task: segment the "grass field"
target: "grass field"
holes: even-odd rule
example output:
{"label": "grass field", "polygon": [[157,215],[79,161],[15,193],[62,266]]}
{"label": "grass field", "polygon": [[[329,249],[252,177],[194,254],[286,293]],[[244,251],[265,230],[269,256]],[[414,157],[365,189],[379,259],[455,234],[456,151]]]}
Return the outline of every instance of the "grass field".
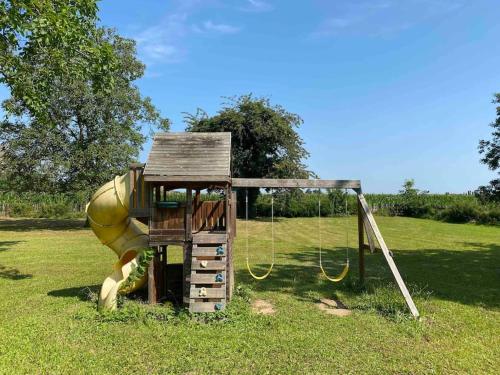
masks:
{"label": "grass field", "polygon": [[[275,225],[277,266],[268,279],[254,283],[245,270],[245,224],[239,223],[235,254],[238,295],[227,311],[216,316],[192,318],[186,313],[169,307],[152,307],[127,299],[118,313],[99,315],[95,308],[95,295],[115,260],[113,253],[98,242],[90,230],[82,227],[82,221],[27,220],[0,220],[0,373],[11,374],[34,373],[88,373],[105,374],[128,373],[333,373],[495,373],[500,367],[500,228],[475,225],[462,225],[407,218],[377,217],[378,224],[414,297],[423,317],[419,323],[411,319],[380,254],[366,255],[367,281],[365,288],[357,283],[356,220],[353,216],[348,223],[342,218],[325,219],[322,223],[323,247],[330,248],[324,256],[331,274],[340,272],[345,258],[346,227],[351,248],[351,272],[345,282],[333,284],[320,277],[317,265],[318,228],[317,219],[281,219]],[[253,221],[249,223],[251,260],[256,272],[262,272],[270,259],[270,227],[267,221]],[[348,318],[328,315],[318,309],[316,303],[320,297],[339,299],[354,312]],[[254,314],[249,305],[254,298],[269,300],[277,312],[267,316]],[[180,251],[173,248],[171,260],[179,259]]]}

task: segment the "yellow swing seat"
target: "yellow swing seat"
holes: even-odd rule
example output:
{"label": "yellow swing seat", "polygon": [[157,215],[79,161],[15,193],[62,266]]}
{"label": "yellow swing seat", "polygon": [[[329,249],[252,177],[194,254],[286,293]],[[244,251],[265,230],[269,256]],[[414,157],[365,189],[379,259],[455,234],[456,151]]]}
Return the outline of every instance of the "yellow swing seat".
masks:
{"label": "yellow swing seat", "polygon": [[329,276],[324,269],[322,263],[320,263],[320,268],[324,276],[330,281],[335,282],[339,282],[343,280],[346,276],[348,274],[349,268],[349,261],[348,259],[342,271],[338,276],[334,277]]}
{"label": "yellow swing seat", "polygon": [[271,264],[269,269],[268,270],[264,275],[260,276],[258,276],[252,272],[249,262],[249,260],[247,257],[246,262],[247,270],[254,279],[258,280],[262,280],[268,277],[273,269],[274,263]]}

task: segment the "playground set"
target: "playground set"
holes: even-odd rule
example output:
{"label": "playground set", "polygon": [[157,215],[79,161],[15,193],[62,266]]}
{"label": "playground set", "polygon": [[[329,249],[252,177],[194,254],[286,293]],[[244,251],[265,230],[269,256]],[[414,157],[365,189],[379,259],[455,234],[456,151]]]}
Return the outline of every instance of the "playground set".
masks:
{"label": "playground set", "polygon": [[[211,312],[223,310],[232,297],[234,285],[233,244],[236,234],[236,192],[246,192],[246,220],[248,224],[248,189],[255,188],[278,189],[306,188],[313,189],[352,189],[357,195],[359,276],[362,281],[365,275],[364,252],[368,250],[373,252],[377,250],[382,253],[414,317],[418,317],[418,311],[386,245],[362,192],[360,180],[231,178],[231,133],[219,132],[215,133],[159,133],[155,135],[151,151],[145,164],[131,164],[129,173],[117,177],[100,188],[93,196],[87,207],[89,224],[98,238],[115,252],[119,258],[111,275],[106,278],[102,286],[99,298],[99,308],[115,309],[117,293],[129,293],[147,284],[149,303],[153,304],[168,298],[173,298],[188,307],[191,312]],[[183,264],[168,264],[166,255],[170,245],[180,245],[183,250]],[[274,265],[274,229],[272,245],[273,261],[266,273],[257,276],[251,269],[248,256],[248,229],[246,234],[247,268],[251,275],[258,280],[264,279],[271,273]],[[134,273],[144,262],[144,249],[153,249],[153,256],[143,276],[133,279]],[[344,278],[350,267],[348,258],[341,273],[336,277],[329,276],[323,268],[320,245],[319,259],[320,269],[329,281],[338,282]],[[202,190],[218,191],[221,199],[207,200],[201,195]],[[274,201],[272,197],[272,223],[274,223]],[[175,190],[177,199],[170,198]],[[318,209],[320,218],[321,208],[319,200]],[[179,200],[179,191],[185,192]]]}

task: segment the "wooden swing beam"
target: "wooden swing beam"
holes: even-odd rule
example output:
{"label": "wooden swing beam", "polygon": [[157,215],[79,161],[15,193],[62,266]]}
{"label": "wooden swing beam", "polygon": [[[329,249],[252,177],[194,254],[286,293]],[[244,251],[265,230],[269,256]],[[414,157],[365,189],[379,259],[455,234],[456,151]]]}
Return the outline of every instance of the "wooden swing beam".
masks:
{"label": "wooden swing beam", "polygon": [[[341,189],[353,189],[357,195],[357,200],[359,259],[359,273],[360,281],[364,283],[365,271],[364,253],[365,249],[369,249],[373,251],[380,249],[383,254],[385,259],[412,314],[415,318],[419,318],[419,313],[403,280],[398,270],[390,252],[384,240],[366,201],[362,193],[360,180],[331,180],[309,179],[288,179],[244,178],[232,178],[232,187],[237,188],[307,188],[326,189],[330,188]],[[365,231],[369,244],[364,244],[364,235]],[[381,248],[375,248],[375,239]]]}

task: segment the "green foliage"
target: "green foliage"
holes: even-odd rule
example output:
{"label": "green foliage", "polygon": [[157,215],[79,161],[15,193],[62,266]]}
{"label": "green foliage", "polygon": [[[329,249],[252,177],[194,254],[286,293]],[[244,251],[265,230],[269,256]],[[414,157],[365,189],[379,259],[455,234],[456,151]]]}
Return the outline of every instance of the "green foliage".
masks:
{"label": "green foliage", "polygon": [[468,203],[460,203],[449,207],[442,211],[439,216],[443,220],[448,222],[457,223],[466,223],[472,221],[476,221],[478,217],[480,212],[476,205]]}
{"label": "green foliage", "polygon": [[[374,311],[391,320],[398,321],[413,319],[407,313],[407,307],[403,299],[401,299],[400,292],[391,284],[370,283],[368,287],[358,293],[350,307],[357,310],[364,311]],[[408,288],[413,299],[428,300],[431,294],[430,292],[417,286],[411,285],[407,285]]]}
{"label": "green foliage", "polygon": [[[313,175],[306,167],[302,160],[308,156],[303,142],[296,130],[304,121],[297,115],[289,112],[279,105],[272,105],[268,98],[255,98],[250,94],[228,99],[228,103],[224,103],[221,110],[214,116],[209,117],[205,112],[199,109],[196,114],[186,114],[185,121],[187,125],[186,130],[194,132],[231,132],[232,152],[232,177],[247,178],[267,177],[272,178],[307,178]],[[250,216],[254,214],[254,203],[259,193],[258,189],[249,189]],[[238,200],[238,211],[242,216],[245,212],[241,194]]]}
{"label": "green foliage", "polygon": [[137,267],[133,270],[129,276],[122,285],[120,289],[126,289],[130,287],[135,282],[139,280],[144,276],[148,269],[148,267],[155,254],[155,248],[146,248],[141,251],[138,261]]}
{"label": "green foliage", "polygon": [[53,76],[46,87],[44,111],[50,119],[41,121],[35,112],[13,93],[3,104],[7,117],[0,125],[0,140],[4,147],[4,154],[0,162],[0,167],[4,170],[10,189],[17,191],[89,193],[115,176],[126,171],[130,162],[135,160],[145,139],[141,129],[145,122],[163,129],[168,129],[168,120],[162,118],[153,106],[149,98],[143,98],[133,82],[144,74],[144,65],[137,60],[134,41],[120,37],[110,30],[101,30],[95,36],[98,43],[109,46],[116,62],[112,74],[114,83],[112,92],[96,87],[96,82],[86,76],[75,75],[73,71]]}
{"label": "green foliage", "polygon": [[[293,189],[291,190],[284,190],[274,193],[274,215],[277,217],[313,217],[318,216],[319,208],[321,209],[321,217],[344,215],[346,211],[345,203],[347,199],[348,207],[348,213],[356,212],[356,201],[354,196],[350,196],[341,191],[333,190],[327,193],[320,193],[313,191],[308,191],[304,192],[299,189]],[[271,194],[261,194],[256,201],[256,214],[260,217],[271,217]],[[321,201],[320,207],[317,202]]]}
{"label": "green foliage", "polygon": [[[379,215],[416,217],[421,218],[429,218],[451,222],[473,222],[496,225],[500,222],[497,216],[500,208],[497,203],[483,203],[476,196],[461,194],[431,194],[425,193],[409,194],[404,191],[399,194],[363,194],[372,210]],[[342,191],[336,190],[321,193],[309,191],[304,192],[298,189],[294,190],[284,190],[274,193],[274,211],[275,217],[318,217],[318,199],[321,200],[321,217],[329,217],[345,215],[345,204],[347,200],[347,211],[349,215],[356,214],[357,210],[356,196],[352,194],[346,194]],[[261,194],[256,201],[256,216],[261,217],[271,217],[271,194]]]}
{"label": "green foliage", "polygon": [[490,184],[486,186],[480,186],[475,192],[476,197],[483,203],[500,203],[500,179],[495,179],[491,181],[490,180]]}
{"label": "green foliage", "polygon": [[496,170],[500,168],[500,92],[494,95],[492,103],[495,104],[499,104],[496,108],[496,113],[497,117],[494,122],[489,125],[493,128],[491,140],[481,140],[479,144],[479,151],[483,156],[481,162],[485,164],[492,170]]}
{"label": "green foliage", "polygon": [[263,98],[254,98],[251,94],[229,99],[215,116],[209,117],[204,111],[200,110],[195,114],[186,114],[187,131],[196,132],[231,132],[232,150],[232,171],[234,177],[306,178],[311,175],[303,163],[303,159],[308,156],[308,152],[304,149],[302,140],[295,129],[304,122],[298,115],[289,112],[279,105],[272,105],[269,99]]}
{"label": "green foliage", "polygon": [[85,214],[85,207],[88,200],[87,196],[83,194],[65,194],[61,193],[57,194],[25,192],[20,193],[14,192],[0,192],[0,213],[6,216],[15,217],[46,218],[68,218],[83,217]]}
{"label": "green foliage", "polygon": [[439,213],[437,217],[442,220],[453,223],[459,223],[476,222],[482,224],[490,224],[495,225],[500,224],[500,206],[496,205],[480,205],[469,203],[458,203],[448,207]]}
{"label": "green foliage", "polygon": [[110,43],[101,39],[102,31],[97,28],[98,16],[97,0],[3,0],[0,4],[0,81],[8,86],[15,101],[20,102],[38,122],[51,123],[49,108],[51,107],[53,82],[63,77],[71,77],[77,81],[90,82],[96,91],[106,90],[110,94],[115,84],[113,74],[117,64],[117,57]]}

